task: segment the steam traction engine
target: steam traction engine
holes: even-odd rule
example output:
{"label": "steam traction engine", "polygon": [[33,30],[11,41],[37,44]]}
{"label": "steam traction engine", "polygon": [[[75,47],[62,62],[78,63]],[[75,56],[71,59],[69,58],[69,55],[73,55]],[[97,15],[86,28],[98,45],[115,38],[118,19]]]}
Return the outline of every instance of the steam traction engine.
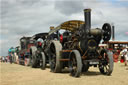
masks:
{"label": "steam traction engine", "polygon": [[21,47],[18,54],[19,58],[19,64],[26,65],[24,66],[29,66],[30,62],[29,59],[30,53],[29,48],[30,50],[30,47],[34,45],[33,41],[29,40],[32,38],[30,37],[22,37],[20,40],[20,47]]}
{"label": "steam traction engine", "polygon": [[[31,40],[34,42],[34,46],[31,46],[30,50],[30,54],[29,58],[31,67],[35,68],[38,67],[40,67],[43,71],[46,67],[48,63],[49,65],[49,59],[50,53],[49,48],[50,50],[50,44],[51,42],[50,41],[54,40],[58,40],[59,38],[58,34],[59,33],[55,32],[49,35],[47,34],[49,33],[39,33],[33,36],[32,36]],[[54,27],[50,27],[50,30],[54,29]]]}
{"label": "steam traction engine", "polygon": [[46,68],[46,64],[50,63],[49,62],[49,59],[46,52],[45,51],[46,47],[47,49],[46,44],[46,40],[48,33],[39,33],[37,34],[33,36],[32,36],[31,40],[34,42],[34,46],[31,46],[30,50],[30,54],[29,58],[31,67],[35,68],[36,67],[40,67],[41,69],[45,69]]}
{"label": "steam traction engine", "polygon": [[51,41],[50,48],[50,67],[51,71],[57,73],[62,71],[65,67],[69,67],[69,69],[71,76],[75,77],[79,77],[82,71],[83,72],[87,72],[90,66],[99,67],[100,72],[105,75],[109,75],[112,73],[113,69],[113,54],[109,50],[102,48],[104,49],[99,49],[99,44],[102,39],[106,42],[110,40],[111,36],[111,27],[109,23],[105,23],[102,28],[102,29],[97,28],[93,29],[91,29],[91,9],[85,9],[84,12],[85,18],[85,22],[79,21],[72,21],[66,22],[57,27],[50,32],[48,33],[51,34],[61,29],[65,29],[66,31],[58,36],[60,36],[60,39]]}

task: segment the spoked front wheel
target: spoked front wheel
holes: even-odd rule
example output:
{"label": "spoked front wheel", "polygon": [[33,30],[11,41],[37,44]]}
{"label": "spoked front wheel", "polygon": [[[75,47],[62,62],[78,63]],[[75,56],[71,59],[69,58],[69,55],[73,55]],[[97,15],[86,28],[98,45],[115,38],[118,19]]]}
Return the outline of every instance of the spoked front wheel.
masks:
{"label": "spoked front wheel", "polygon": [[101,53],[102,59],[99,65],[99,69],[102,74],[107,75],[111,75],[111,74],[113,71],[113,53],[109,51],[105,50],[102,50]]}
{"label": "spoked front wheel", "polygon": [[82,62],[81,57],[79,51],[75,50],[73,50],[70,55],[69,65],[70,75],[74,77],[80,77],[80,76],[82,69]]}
{"label": "spoked front wheel", "polygon": [[43,70],[45,70],[46,66],[46,58],[44,52],[41,52],[40,57],[41,58],[40,61],[40,68]]}
{"label": "spoked front wheel", "polygon": [[86,61],[84,64],[83,62],[82,71],[83,72],[87,72],[89,68],[89,65]]}

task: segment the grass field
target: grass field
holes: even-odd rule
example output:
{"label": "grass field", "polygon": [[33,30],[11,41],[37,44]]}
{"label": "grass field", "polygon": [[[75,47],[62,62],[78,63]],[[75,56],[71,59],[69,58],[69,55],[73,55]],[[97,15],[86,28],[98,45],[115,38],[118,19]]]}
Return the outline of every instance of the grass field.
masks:
{"label": "grass field", "polygon": [[16,64],[2,63],[0,61],[0,85],[128,85],[128,70],[126,70],[128,67],[128,66],[126,67],[125,68],[124,64],[120,63],[115,63],[114,66],[114,70],[111,76],[105,76],[101,74],[100,73],[98,69],[98,68],[91,67],[87,73],[82,74],[80,78],[76,78],[69,76],[69,74],[68,72],[60,73],[51,73],[48,67],[46,70],[42,70],[39,68],[35,68],[27,67]]}

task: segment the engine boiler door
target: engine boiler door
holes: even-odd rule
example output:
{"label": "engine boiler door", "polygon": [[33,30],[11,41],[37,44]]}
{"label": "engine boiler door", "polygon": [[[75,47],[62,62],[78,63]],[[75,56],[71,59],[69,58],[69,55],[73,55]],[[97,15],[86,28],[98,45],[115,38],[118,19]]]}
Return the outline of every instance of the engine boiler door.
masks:
{"label": "engine boiler door", "polygon": [[109,41],[111,37],[111,25],[109,23],[105,23],[102,28],[103,32],[104,30],[103,37],[104,42],[105,41]]}
{"label": "engine boiler door", "polygon": [[96,49],[97,45],[96,41],[93,39],[89,39],[88,42],[88,48],[91,49]]}

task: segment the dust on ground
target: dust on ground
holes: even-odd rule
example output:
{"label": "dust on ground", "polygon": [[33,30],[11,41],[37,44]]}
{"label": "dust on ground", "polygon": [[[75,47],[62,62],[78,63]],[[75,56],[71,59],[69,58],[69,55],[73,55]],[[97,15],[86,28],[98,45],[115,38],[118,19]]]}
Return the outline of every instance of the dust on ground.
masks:
{"label": "dust on ground", "polygon": [[16,64],[2,63],[0,61],[0,85],[128,85],[128,65],[126,68],[123,63],[114,63],[114,68],[113,72],[111,76],[107,76],[103,75],[100,73],[98,68],[90,67],[88,72],[82,74],[80,78],[75,78],[70,76],[68,72],[58,73],[54,73],[50,72],[50,70],[48,67],[46,70],[42,70],[39,68],[33,68],[20,65]]}

